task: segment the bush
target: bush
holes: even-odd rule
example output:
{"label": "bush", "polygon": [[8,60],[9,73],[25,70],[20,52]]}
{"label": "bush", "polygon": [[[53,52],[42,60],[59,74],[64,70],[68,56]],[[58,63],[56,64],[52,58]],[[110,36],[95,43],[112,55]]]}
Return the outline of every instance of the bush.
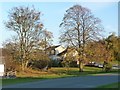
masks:
{"label": "bush", "polygon": [[32,67],[40,69],[45,69],[43,68],[48,67],[48,65],[49,61],[45,60],[35,60],[37,61],[33,60],[32,63]]}
{"label": "bush", "polygon": [[106,72],[110,71],[112,69],[112,65],[110,63],[106,63],[108,64],[104,65],[104,67],[103,67]]}
{"label": "bush", "polygon": [[49,56],[42,52],[38,52],[32,55],[31,56],[31,60],[28,65],[30,67],[31,66],[33,68],[42,69],[47,68],[47,70],[50,62],[50,58],[48,57]]}
{"label": "bush", "polygon": [[70,67],[78,67],[77,62],[78,61],[71,61],[70,63]]}
{"label": "bush", "polygon": [[60,60],[51,60],[51,66],[54,67],[62,67],[62,64]]}

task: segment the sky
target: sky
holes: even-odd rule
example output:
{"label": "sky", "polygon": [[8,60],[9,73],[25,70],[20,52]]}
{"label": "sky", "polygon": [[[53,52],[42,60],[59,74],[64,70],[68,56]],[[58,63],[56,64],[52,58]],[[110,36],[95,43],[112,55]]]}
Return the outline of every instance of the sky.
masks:
{"label": "sky", "polygon": [[42,14],[41,18],[41,22],[44,24],[44,28],[48,29],[47,30],[52,32],[54,37],[53,39],[53,43],[54,45],[58,45],[59,43],[60,30],[61,30],[59,27],[60,23],[61,23],[65,13],[65,11],[74,5],[78,4],[91,10],[91,11],[94,15],[94,16],[99,18],[100,19],[101,19],[104,30],[103,34],[106,38],[111,32],[115,32],[117,36],[118,34],[118,2],[1,2],[0,5],[0,47],[2,47],[2,43],[7,40],[11,38],[14,34],[15,36],[15,32],[11,31],[10,32],[7,28],[6,29],[4,24],[8,19],[8,12],[14,7],[24,6],[28,6],[30,7],[34,6],[36,10],[40,11]]}

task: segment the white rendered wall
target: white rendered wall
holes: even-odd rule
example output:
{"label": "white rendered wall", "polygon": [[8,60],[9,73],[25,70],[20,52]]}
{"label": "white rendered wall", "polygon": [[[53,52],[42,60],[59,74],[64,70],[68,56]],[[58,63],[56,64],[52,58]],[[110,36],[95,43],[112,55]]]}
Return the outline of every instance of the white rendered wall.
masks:
{"label": "white rendered wall", "polygon": [[4,74],[4,64],[0,64],[0,76],[3,76]]}

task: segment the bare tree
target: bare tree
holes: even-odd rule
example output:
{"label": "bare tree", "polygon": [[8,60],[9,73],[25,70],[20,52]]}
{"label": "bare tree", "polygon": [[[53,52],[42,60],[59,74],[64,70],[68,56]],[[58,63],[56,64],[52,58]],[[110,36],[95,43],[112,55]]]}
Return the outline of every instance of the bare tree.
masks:
{"label": "bare tree", "polygon": [[89,9],[86,8],[79,5],[74,5],[74,6],[70,8],[67,10],[66,11],[65,15],[64,15],[62,23],[61,22],[60,26],[63,30],[62,35],[61,33],[60,39],[61,41],[59,42],[63,42],[67,44],[67,45],[71,45],[74,46],[74,47],[78,53],[79,67],[79,71],[83,71],[83,63],[85,55],[85,47],[88,41],[92,40],[96,40],[99,39],[100,35],[100,30],[101,32],[103,28],[101,26],[100,21],[101,23],[100,19],[99,19],[95,17],[94,16]]}
{"label": "bare tree", "polygon": [[46,54],[46,48],[50,46],[51,44],[52,46],[52,40],[53,42],[52,37],[53,39],[53,33],[45,29],[45,30],[42,31],[42,35],[40,43],[40,45],[45,51]]}
{"label": "bare tree", "polygon": [[25,7],[14,7],[14,8],[10,10],[9,15],[9,19],[5,24],[7,28],[17,33],[17,35],[19,42],[19,47],[20,59],[22,63],[21,62],[23,71],[25,67],[26,67],[29,60],[29,56],[33,48],[35,48],[35,47],[38,43],[39,42],[43,27],[43,25],[40,21],[40,17],[41,13],[40,12],[35,10],[33,6],[33,8]]}

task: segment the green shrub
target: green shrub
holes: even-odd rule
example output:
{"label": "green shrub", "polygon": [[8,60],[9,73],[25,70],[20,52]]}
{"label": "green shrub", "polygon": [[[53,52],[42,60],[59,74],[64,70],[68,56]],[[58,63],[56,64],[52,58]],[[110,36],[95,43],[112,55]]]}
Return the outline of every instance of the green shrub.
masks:
{"label": "green shrub", "polygon": [[60,60],[51,60],[51,66],[54,67],[62,67],[62,64]]}
{"label": "green shrub", "polygon": [[77,62],[78,61],[71,61],[70,63],[70,67],[78,67]]}
{"label": "green shrub", "polygon": [[49,56],[42,52],[37,53],[39,52],[36,53],[32,55],[31,56],[31,60],[28,65],[30,67],[40,69],[44,69],[46,66],[48,68],[50,62],[50,58],[48,57]]}
{"label": "green shrub", "polygon": [[110,71],[112,68],[112,64],[108,63],[105,65],[103,66],[105,67],[103,67],[106,72]]}

